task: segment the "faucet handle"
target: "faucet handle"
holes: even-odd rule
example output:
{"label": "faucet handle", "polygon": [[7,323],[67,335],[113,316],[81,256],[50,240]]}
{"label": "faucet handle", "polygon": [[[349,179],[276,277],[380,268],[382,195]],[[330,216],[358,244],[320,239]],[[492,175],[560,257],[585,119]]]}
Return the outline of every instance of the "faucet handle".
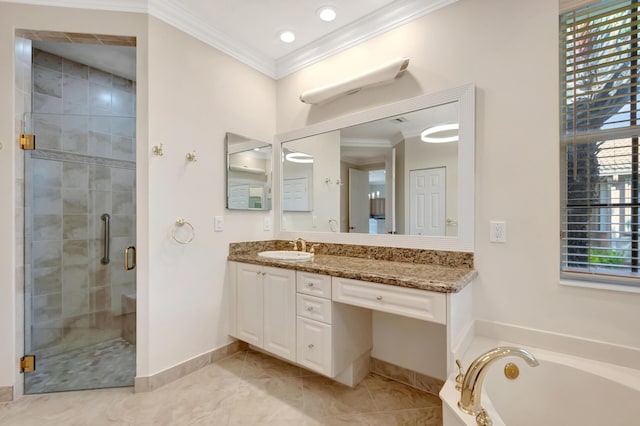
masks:
{"label": "faucet handle", "polygon": [[297,251],[297,241],[289,241],[288,243],[293,246],[293,250],[296,251]]}
{"label": "faucet handle", "polygon": [[460,360],[456,359],[455,361],[459,370],[455,380],[456,380],[456,384],[455,386],[456,390],[461,391],[463,382],[464,380],[465,373],[464,371]]}
{"label": "faucet handle", "polygon": [[315,249],[321,245],[322,244],[312,244],[311,249],[310,247],[309,253],[315,253]]}

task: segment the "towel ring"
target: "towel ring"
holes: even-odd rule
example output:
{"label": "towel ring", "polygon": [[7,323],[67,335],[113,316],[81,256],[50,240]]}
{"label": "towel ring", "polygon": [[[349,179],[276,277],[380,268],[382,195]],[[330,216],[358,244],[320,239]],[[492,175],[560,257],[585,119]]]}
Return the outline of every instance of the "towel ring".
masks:
{"label": "towel ring", "polygon": [[[172,238],[179,244],[186,244],[190,243],[193,239],[195,235],[195,231],[193,226],[189,222],[184,220],[184,218],[178,218],[176,221],[171,233]],[[176,231],[184,226],[187,226],[189,229],[188,237],[184,239],[181,239],[176,236]]]}

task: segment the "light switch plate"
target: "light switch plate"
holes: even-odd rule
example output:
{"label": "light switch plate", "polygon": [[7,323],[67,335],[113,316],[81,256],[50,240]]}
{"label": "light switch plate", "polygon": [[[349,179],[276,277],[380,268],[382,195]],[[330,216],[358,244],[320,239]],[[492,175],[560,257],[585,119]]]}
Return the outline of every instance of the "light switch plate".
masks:
{"label": "light switch plate", "polygon": [[490,221],[490,242],[501,243],[506,243],[506,221]]}
{"label": "light switch plate", "polygon": [[270,218],[269,216],[265,216],[263,219],[263,230],[266,231],[270,231],[271,229],[271,223]]}
{"label": "light switch plate", "polygon": [[214,219],[214,231],[217,232],[222,232],[224,228],[224,220],[223,216],[215,216]]}

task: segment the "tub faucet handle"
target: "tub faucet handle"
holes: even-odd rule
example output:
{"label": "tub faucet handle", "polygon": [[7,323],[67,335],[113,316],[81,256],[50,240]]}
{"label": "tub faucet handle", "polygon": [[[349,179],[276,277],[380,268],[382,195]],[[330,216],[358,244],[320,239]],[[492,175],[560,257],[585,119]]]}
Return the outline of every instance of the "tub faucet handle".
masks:
{"label": "tub faucet handle", "polygon": [[486,410],[485,409],[481,409],[479,413],[476,416],[476,422],[477,426],[491,426],[494,424],[493,423]]}
{"label": "tub faucet handle", "polygon": [[456,390],[461,391],[465,373],[460,360],[456,359],[455,361],[458,368],[458,374],[455,379],[456,382],[455,387]]}

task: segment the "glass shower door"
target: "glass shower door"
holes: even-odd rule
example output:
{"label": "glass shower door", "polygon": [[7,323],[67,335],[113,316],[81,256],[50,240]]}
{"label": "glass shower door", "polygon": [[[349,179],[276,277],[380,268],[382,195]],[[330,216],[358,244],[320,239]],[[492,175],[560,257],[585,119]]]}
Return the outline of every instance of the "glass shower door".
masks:
{"label": "glass shower door", "polygon": [[127,246],[135,245],[135,116],[32,113],[25,121],[32,127],[26,131],[35,134],[36,149],[25,154],[25,286],[25,354],[36,355],[36,372],[25,373],[25,390],[27,394],[133,385],[135,374],[135,270],[124,270],[123,253]]}

